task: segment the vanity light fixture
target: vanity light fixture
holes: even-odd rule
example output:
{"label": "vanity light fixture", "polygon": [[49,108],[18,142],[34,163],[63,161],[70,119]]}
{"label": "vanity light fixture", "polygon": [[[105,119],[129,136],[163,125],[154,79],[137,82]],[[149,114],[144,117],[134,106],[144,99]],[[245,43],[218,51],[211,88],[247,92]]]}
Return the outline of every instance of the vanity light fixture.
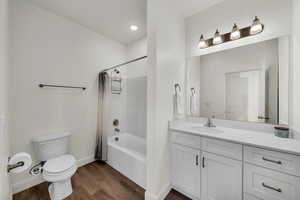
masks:
{"label": "vanity light fixture", "polygon": [[230,34],[230,40],[236,40],[241,38],[241,33],[236,23],[235,23],[233,27],[232,32]]}
{"label": "vanity light fixture", "polygon": [[240,39],[258,34],[264,31],[264,26],[261,22],[259,18],[256,16],[251,25],[243,28],[239,28],[237,24],[235,22],[231,32],[226,33],[222,34],[219,33],[218,28],[216,31],[214,35],[214,37],[208,39],[204,39],[203,35],[201,35],[198,45],[198,48],[203,49],[218,45]]}
{"label": "vanity light fixture", "polygon": [[218,29],[217,29],[214,35],[213,42],[214,46],[215,45],[223,43],[223,39],[221,34],[219,33]]}
{"label": "vanity light fixture", "polygon": [[264,26],[260,21],[260,20],[256,15],[255,19],[254,19],[250,29],[250,34],[253,35],[260,33],[263,31]]}
{"label": "vanity light fixture", "polygon": [[198,46],[199,48],[204,49],[202,48],[207,48],[208,46],[208,45],[205,39],[204,38],[203,34],[202,34],[199,41]]}

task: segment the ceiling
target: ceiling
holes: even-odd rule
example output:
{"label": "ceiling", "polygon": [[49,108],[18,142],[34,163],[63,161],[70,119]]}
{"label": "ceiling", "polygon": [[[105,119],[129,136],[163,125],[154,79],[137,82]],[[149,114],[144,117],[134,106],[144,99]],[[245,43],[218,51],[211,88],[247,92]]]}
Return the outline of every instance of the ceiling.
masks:
{"label": "ceiling", "polygon": [[[59,15],[70,19],[88,28],[114,40],[118,41],[126,45],[138,40],[146,36],[147,30],[146,31],[147,25],[146,15],[147,9],[147,0],[32,0],[30,1],[41,7],[51,11]],[[186,17],[190,16],[223,0],[172,0],[172,8],[177,9]],[[138,25],[139,29],[135,32],[132,32],[128,27],[133,24]]]}

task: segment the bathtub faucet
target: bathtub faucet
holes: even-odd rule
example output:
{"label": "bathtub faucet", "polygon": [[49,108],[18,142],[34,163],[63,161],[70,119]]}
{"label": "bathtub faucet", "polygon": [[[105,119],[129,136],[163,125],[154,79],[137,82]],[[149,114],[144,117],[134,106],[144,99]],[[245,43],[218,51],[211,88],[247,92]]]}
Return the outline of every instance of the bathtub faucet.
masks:
{"label": "bathtub faucet", "polygon": [[115,135],[116,135],[120,133],[120,129],[119,128],[115,128],[114,131],[115,131]]}

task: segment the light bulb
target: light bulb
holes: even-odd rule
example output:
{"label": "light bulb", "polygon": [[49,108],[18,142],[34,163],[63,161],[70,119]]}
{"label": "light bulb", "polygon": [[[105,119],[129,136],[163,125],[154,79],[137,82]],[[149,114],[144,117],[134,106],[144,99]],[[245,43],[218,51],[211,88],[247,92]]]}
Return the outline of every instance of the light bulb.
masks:
{"label": "light bulb", "polygon": [[254,35],[262,32],[264,27],[262,23],[260,21],[258,17],[256,16],[254,20],[252,26],[251,24],[250,33],[252,35]]}
{"label": "light bulb", "polygon": [[218,30],[217,29],[213,39],[213,44],[215,45],[223,43],[223,39]]}
{"label": "light bulb", "polygon": [[207,40],[205,40],[203,35],[201,35],[198,45],[198,48],[202,48],[201,49],[209,47],[208,46],[208,45],[206,41]]}
{"label": "light bulb", "polygon": [[237,25],[235,23],[232,30],[232,32],[230,34],[230,39],[232,40],[236,40],[241,38],[241,33]]}

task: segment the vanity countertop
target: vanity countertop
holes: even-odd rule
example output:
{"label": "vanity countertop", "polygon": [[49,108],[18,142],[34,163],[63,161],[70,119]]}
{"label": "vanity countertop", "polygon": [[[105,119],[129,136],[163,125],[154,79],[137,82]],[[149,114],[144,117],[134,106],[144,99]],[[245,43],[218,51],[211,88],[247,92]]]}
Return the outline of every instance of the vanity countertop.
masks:
{"label": "vanity countertop", "polygon": [[[169,126],[169,130],[174,131],[184,132],[184,133],[206,137],[223,140],[236,143],[259,147],[282,152],[294,154],[300,156],[300,140],[280,138],[275,136],[271,133],[260,131],[254,131],[242,129],[222,127],[217,125],[217,128],[202,128],[204,123],[197,123],[185,122],[175,123],[171,122]],[[211,131],[208,129],[213,129],[216,131]]]}

